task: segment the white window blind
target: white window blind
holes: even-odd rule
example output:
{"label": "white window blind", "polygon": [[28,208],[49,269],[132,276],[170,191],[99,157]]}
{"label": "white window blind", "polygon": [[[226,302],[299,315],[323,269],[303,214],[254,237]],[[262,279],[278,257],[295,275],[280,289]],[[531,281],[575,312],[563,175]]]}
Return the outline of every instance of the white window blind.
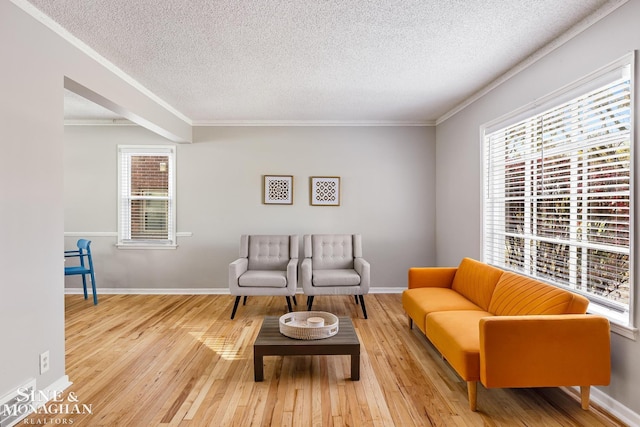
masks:
{"label": "white window blind", "polygon": [[175,148],[159,146],[119,146],[119,169],[118,173],[119,185],[118,222],[118,245],[124,246],[131,245],[175,245]]}
{"label": "white window blind", "polygon": [[484,134],[483,158],[483,257],[486,262],[564,287],[585,295],[594,303],[616,313],[615,320],[628,325],[632,285],[631,241],[632,235],[631,194],[632,172],[631,120],[632,114],[630,68],[628,64],[606,74],[606,81],[597,75],[598,87],[585,84],[585,93],[521,120]]}

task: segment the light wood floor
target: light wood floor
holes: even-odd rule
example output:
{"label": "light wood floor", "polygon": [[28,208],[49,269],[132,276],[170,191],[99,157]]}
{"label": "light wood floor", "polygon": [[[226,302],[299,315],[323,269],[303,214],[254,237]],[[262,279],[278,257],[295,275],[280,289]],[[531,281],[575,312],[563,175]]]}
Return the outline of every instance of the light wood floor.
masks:
{"label": "light wood floor", "polygon": [[[66,370],[73,384],[69,389],[83,404],[91,405],[92,414],[47,416],[50,425],[65,418],[80,426],[370,426],[611,426],[622,425],[594,408],[583,412],[576,397],[558,389],[478,389],[478,413],[468,410],[466,386],[438,355],[418,329],[409,330],[398,295],[379,294],[366,296],[368,320],[363,319],[359,308],[350,297],[317,297],[313,308],[351,317],[361,342],[361,381],[350,381],[349,356],[265,356],[265,382],[254,383],[252,345],[264,315],[280,315],[286,312],[285,298],[255,297],[239,308],[235,320],[230,320],[233,296],[101,295],[98,307],[78,295],[66,296]],[[44,415],[31,415],[30,422],[38,421]],[[297,310],[303,310],[304,302],[300,296]]]}

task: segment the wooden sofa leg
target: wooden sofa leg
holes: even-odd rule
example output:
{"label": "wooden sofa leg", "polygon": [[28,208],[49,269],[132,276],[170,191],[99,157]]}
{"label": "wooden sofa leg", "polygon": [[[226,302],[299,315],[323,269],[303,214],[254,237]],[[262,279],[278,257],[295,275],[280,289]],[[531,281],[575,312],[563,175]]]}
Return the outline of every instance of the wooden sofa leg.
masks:
{"label": "wooden sofa leg", "polygon": [[581,396],[581,406],[583,410],[588,410],[589,408],[590,392],[590,386],[580,386]]}
{"label": "wooden sofa leg", "polygon": [[471,410],[475,412],[477,407],[476,402],[477,404],[477,382],[473,381],[469,381],[467,382],[468,394],[469,406]]}
{"label": "wooden sofa leg", "polygon": [[408,321],[409,329],[412,329],[413,324],[413,320],[408,314]]}

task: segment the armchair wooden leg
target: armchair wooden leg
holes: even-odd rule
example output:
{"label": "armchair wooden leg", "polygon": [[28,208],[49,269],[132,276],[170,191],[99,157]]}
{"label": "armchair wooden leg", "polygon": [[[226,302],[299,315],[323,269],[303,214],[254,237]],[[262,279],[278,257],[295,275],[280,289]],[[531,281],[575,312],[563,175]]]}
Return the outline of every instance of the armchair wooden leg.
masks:
{"label": "armchair wooden leg", "polygon": [[358,295],[359,301],[360,299],[360,304],[363,312],[364,318],[367,319],[367,314],[364,300],[364,296],[362,295]]}
{"label": "armchair wooden leg", "polygon": [[354,295],[355,299],[355,302],[357,306],[359,304],[358,295]]}
{"label": "armchair wooden leg", "polygon": [[243,299],[243,306],[246,305],[247,300],[248,296],[244,296]]}
{"label": "armchair wooden leg", "polygon": [[288,308],[288,311],[291,312],[293,311],[291,303],[291,298],[290,296],[286,296],[286,300]]}
{"label": "armchair wooden leg", "polygon": [[467,382],[468,394],[469,406],[471,410],[475,412],[477,407],[477,382],[473,381],[469,381]]}
{"label": "armchair wooden leg", "polygon": [[413,319],[408,315],[407,314],[408,320],[409,329],[412,329],[413,323]]}
{"label": "armchair wooden leg", "polygon": [[233,320],[239,303],[241,297],[240,296],[236,296],[236,297],[233,308],[231,316],[231,320]]}
{"label": "armchair wooden leg", "polygon": [[580,386],[581,396],[581,406],[583,410],[588,410],[589,408],[590,394],[590,386]]}
{"label": "armchair wooden leg", "polygon": [[307,310],[310,311],[311,311],[312,306],[314,298],[314,296],[309,296],[307,299]]}
{"label": "armchair wooden leg", "polygon": [[295,306],[296,305],[297,307],[297,302],[295,294],[292,298],[293,298],[293,302]]}

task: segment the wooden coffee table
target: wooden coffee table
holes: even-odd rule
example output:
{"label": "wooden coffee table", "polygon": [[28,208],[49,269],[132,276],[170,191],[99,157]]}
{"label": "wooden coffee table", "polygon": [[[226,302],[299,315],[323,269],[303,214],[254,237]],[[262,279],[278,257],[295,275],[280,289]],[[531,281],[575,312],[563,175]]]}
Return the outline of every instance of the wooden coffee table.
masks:
{"label": "wooden coffee table", "polygon": [[254,375],[255,381],[263,381],[264,377],[263,356],[308,355],[351,355],[351,381],[358,381],[360,373],[360,343],[350,317],[339,317],[339,332],[332,337],[316,340],[300,340],[287,337],[281,334],[279,330],[279,316],[266,316],[254,344]]}

